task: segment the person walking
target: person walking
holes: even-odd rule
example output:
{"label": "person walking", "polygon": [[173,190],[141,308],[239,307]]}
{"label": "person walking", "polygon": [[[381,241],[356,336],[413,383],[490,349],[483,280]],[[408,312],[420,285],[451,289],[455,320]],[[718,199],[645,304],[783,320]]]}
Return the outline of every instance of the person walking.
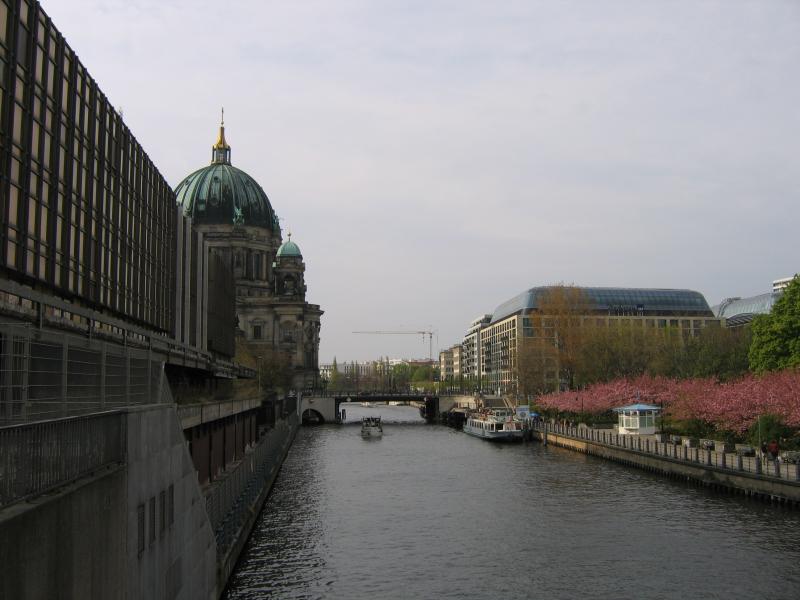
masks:
{"label": "person walking", "polygon": [[778,442],[774,439],[772,439],[769,444],[767,448],[769,454],[773,461],[777,460],[780,450]]}

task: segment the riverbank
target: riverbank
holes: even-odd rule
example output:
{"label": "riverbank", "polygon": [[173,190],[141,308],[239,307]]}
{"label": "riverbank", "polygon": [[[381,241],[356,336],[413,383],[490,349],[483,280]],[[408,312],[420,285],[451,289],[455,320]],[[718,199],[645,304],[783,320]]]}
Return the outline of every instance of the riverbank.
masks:
{"label": "riverbank", "polygon": [[532,437],[544,443],[603,458],[673,478],[691,481],[700,485],[800,508],[800,465],[782,464],[764,461],[757,457],[746,457],[728,452],[719,452],[667,442],[658,442],[631,435],[621,435],[605,430],[597,430],[586,427],[571,427],[557,424],[537,423],[532,428]]}

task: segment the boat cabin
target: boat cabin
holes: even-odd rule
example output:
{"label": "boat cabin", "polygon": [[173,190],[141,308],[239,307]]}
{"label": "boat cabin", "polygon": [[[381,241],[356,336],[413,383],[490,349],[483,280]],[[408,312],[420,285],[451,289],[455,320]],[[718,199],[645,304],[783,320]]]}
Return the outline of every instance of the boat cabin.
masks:
{"label": "boat cabin", "polygon": [[656,431],[656,418],[661,411],[660,407],[653,405],[638,403],[627,406],[614,409],[618,414],[618,433],[621,435],[653,435]]}

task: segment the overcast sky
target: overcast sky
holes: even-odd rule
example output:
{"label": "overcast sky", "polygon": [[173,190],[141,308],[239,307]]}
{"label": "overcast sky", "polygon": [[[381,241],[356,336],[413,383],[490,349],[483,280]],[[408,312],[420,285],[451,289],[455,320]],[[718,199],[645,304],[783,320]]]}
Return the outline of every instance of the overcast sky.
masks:
{"label": "overcast sky", "polygon": [[779,0],[702,2],[696,1],[351,1],[45,0],[41,3],[171,185],[209,162],[222,104],[233,164],[251,174],[265,189],[278,215],[302,250],[307,267],[308,300],[324,308],[320,361],[428,356],[428,344],[418,336],[358,336],[353,330],[436,330],[434,351],[459,341],[471,320],[531,286],[561,282],[597,286],[690,288],[702,292],[709,302],[770,291],[772,280],[800,270],[800,2]]}

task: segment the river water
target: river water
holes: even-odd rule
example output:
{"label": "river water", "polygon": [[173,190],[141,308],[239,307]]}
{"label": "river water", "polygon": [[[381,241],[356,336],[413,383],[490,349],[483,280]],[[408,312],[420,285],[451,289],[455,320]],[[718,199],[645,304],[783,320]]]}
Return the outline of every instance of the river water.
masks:
{"label": "river water", "polygon": [[[413,407],[347,407],[347,416],[352,425],[301,428],[228,587],[225,598],[330,598],[353,599],[429,598],[656,599],[736,599],[797,600],[800,596],[800,512],[743,498],[723,495],[581,454],[536,443],[504,445],[477,439],[444,427],[424,425]],[[385,422],[383,439],[362,440],[355,422],[366,415],[381,415]]]}

